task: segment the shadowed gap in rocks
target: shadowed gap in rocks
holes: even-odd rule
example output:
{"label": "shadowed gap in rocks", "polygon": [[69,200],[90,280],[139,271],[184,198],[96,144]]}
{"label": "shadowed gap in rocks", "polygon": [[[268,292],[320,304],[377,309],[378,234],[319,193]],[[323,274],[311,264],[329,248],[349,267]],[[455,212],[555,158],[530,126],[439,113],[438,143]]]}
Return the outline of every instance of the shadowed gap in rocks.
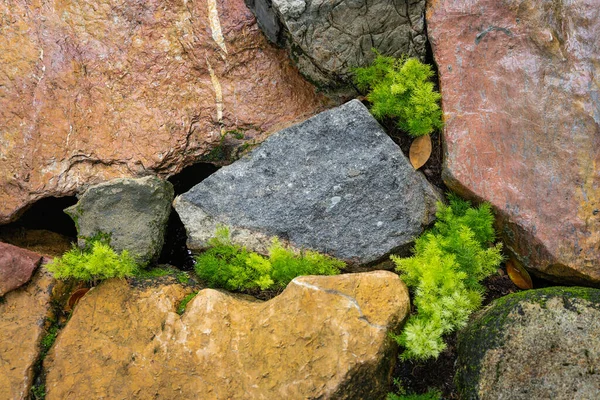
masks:
{"label": "shadowed gap in rocks", "polygon": [[64,197],[49,197],[41,199],[33,204],[15,221],[9,224],[0,226],[0,241],[31,250],[47,256],[59,256],[69,249],[78,236],[74,221],[62,211],[77,202],[77,198],[73,195]]}
{"label": "shadowed gap in rocks", "polygon": [[[194,264],[194,260],[186,245],[187,237],[184,226],[177,213],[172,209],[169,219],[165,236],[165,242],[160,256],[158,262],[160,264],[169,264],[186,271],[193,270]],[[179,173],[172,176],[168,179],[173,185],[176,196],[186,192],[218,170],[221,167],[208,163],[197,163],[185,168]]]}

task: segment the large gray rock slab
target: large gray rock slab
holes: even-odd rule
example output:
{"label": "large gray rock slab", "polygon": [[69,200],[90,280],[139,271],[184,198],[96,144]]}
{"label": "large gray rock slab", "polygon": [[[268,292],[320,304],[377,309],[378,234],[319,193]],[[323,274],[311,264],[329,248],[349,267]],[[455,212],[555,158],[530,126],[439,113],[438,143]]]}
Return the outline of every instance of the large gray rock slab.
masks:
{"label": "large gray rock slab", "polygon": [[414,240],[435,217],[435,203],[441,197],[419,172],[415,171],[399,148],[386,134],[361,102],[354,100],[341,106],[322,113],[304,122],[275,133],[249,155],[218,171],[187,192],[175,198],[174,206],[185,226],[188,236],[188,247],[193,250],[203,250],[219,225],[229,226],[233,241],[264,253],[274,235],[296,248],[310,248],[342,259],[352,264],[366,264],[376,262],[390,253],[407,251]]}
{"label": "large gray rock slab", "polygon": [[320,86],[334,87],[349,81],[352,67],[364,66],[370,64],[374,57],[373,48],[386,55],[400,56],[404,54],[424,58],[426,53],[425,12],[425,0],[312,0],[246,0],[247,4],[254,12],[261,27],[269,40],[287,46],[300,71],[310,80]]}
{"label": "large gray rock slab", "polygon": [[158,257],[164,242],[164,236],[174,194],[173,185],[168,182],[153,176],[149,176],[142,178],[122,178],[109,181],[98,185],[92,186],[84,192],[77,204],[64,210],[67,214],[71,216],[76,223],[80,245],[84,244],[85,238],[92,237],[99,232],[110,234],[111,238],[110,246],[119,252],[127,249],[140,263],[145,264]]}
{"label": "large gray rock slab", "polygon": [[458,336],[458,369],[456,383],[462,399],[509,399],[513,400],[546,399],[599,399],[600,393],[600,290],[596,289],[555,287],[528,291],[507,296],[496,301],[484,311]]}

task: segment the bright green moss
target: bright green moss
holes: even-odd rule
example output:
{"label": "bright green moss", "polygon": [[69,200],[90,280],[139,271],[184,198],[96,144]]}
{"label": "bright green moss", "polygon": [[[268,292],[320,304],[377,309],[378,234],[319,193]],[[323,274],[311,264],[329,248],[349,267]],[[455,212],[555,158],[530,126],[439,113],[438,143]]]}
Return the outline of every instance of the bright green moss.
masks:
{"label": "bright green moss", "polygon": [[438,203],[437,220],[433,228],[419,237],[416,242],[413,256],[409,258],[392,257],[405,283],[414,290],[414,304],[417,309],[417,314],[410,317],[402,333],[393,337],[406,349],[402,355],[404,359],[425,359],[438,356],[446,347],[442,336],[466,325],[469,315],[480,307],[484,290],[479,282],[494,272],[502,260],[500,244],[489,247],[494,238],[493,222],[494,218],[489,205],[484,204],[477,208],[472,208],[469,203],[453,195],[449,195],[449,206]]}
{"label": "bright green moss", "polygon": [[439,103],[441,96],[434,88],[433,83],[429,80],[433,75],[430,65],[421,63],[417,58],[404,58],[397,59],[378,54],[371,66],[354,70],[355,75],[354,80],[359,89],[363,91],[368,91],[367,99],[372,103],[371,113],[377,118],[391,117],[397,119],[398,126],[412,136],[417,137],[431,133],[442,126],[442,114]]}
{"label": "bright green moss", "polygon": [[137,269],[136,263],[132,256],[125,250],[119,255],[104,241],[99,240],[88,243],[83,251],[75,246],[60,257],[55,258],[45,266],[57,279],[64,279],[73,278],[86,281],[94,281],[116,277],[120,278],[132,276],[136,273]]}
{"label": "bright green moss", "polygon": [[232,243],[227,228],[218,228],[214,238],[209,241],[209,250],[196,257],[196,272],[210,287],[219,287],[231,290],[264,290],[273,288],[282,289],[295,277],[303,275],[329,275],[338,274],[345,265],[342,261],[311,251],[303,251],[299,255],[284,247],[275,239],[270,248],[268,257],[249,251],[244,247]]}

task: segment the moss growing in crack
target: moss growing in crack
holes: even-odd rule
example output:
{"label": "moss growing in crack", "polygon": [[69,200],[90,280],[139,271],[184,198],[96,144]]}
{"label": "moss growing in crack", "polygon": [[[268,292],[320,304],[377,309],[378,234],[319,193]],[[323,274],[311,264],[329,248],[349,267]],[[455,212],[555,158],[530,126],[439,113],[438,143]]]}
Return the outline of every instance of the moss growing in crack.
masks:
{"label": "moss growing in crack", "polygon": [[184,297],[184,298],[180,303],[176,311],[178,315],[182,315],[185,311],[188,303],[196,296],[198,292],[193,292]]}
{"label": "moss growing in crack", "polygon": [[184,285],[189,283],[190,279],[190,278],[187,272],[183,271],[179,272],[176,275],[177,280],[179,283]]}

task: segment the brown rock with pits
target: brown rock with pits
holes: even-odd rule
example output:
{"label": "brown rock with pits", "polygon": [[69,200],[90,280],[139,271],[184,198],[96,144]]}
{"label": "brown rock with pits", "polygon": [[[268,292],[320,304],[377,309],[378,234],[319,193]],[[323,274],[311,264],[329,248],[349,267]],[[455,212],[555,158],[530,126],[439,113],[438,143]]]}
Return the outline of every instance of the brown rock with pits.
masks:
{"label": "brown rock with pits", "polygon": [[444,133],[446,150],[444,179],[449,188],[474,199],[491,201],[498,212],[500,233],[508,251],[527,268],[537,274],[558,281],[600,285],[600,82],[600,53],[597,46],[600,33],[600,9],[596,0],[555,1],[437,0],[430,3],[427,13],[428,31],[439,72],[445,123]]}
{"label": "brown rock with pits", "polygon": [[114,399],[298,399],[311,398],[330,399],[383,398],[389,389],[388,382],[395,359],[393,342],[387,334],[399,326],[409,312],[409,299],[406,287],[395,274],[385,271],[325,277],[312,276],[300,277],[291,282],[282,294],[266,302],[262,302],[210,289],[202,290],[189,304],[181,317],[174,311],[188,291],[178,284],[149,287],[132,287],[126,281],[111,280],[90,291],[81,300],[45,362],[47,399],[107,398]]}
{"label": "brown rock with pits", "polygon": [[127,1],[105,0],[30,1],[19,0],[0,3],[0,225],[14,220],[24,207],[43,197],[73,194],[85,186],[114,178],[156,174],[165,177],[204,157],[219,162],[211,151],[222,145],[222,136],[234,131],[246,141],[260,141],[266,134],[319,111],[324,101],[289,63],[286,53],[268,44],[243,0],[190,0],[183,2],[167,2],[156,0]]}

